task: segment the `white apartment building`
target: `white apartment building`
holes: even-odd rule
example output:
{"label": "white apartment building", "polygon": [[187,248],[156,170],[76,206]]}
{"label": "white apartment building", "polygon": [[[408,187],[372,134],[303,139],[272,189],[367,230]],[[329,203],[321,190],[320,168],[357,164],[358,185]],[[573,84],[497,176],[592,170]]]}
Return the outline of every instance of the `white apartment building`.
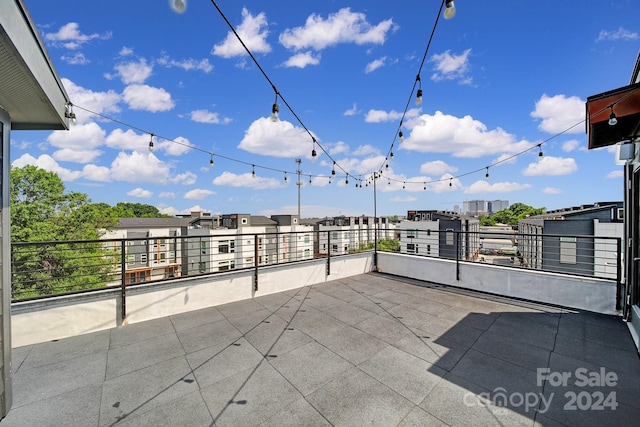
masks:
{"label": "white apartment building", "polygon": [[439,255],[439,224],[437,220],[433,221],[410,221],[406,220],[400,222],[399,229],[401,247],[400,252],[406,254],[415,254],[438,257]]}
{"label": "white apartment building", "polygon": [[[359,250],[375,243],[376,231],[376,222],[374,217],[360,216],[362,217],[343,217],[328,218],[317,222],[318,238],[317,252],[322,255],[328,255],[330,250],[331,255],[343,255],[353,251]],[[396,239],[396,226],[385,217],[378,217],[377,233],[378,239]]]}

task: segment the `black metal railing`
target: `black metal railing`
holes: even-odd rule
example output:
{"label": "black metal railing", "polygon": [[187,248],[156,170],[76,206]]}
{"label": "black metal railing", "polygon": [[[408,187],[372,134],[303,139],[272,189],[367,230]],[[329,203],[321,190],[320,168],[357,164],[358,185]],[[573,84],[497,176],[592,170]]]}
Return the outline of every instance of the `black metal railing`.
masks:
{"label": "black metal railing", "polygon": [[223,230],[188,230],[199,235],[154,236],[91,241],[12,243],[12,301],[47,298],[52,296],[88,292],[99,289],[120,289],[124,298],[127,287],[171,280],[182,277],[195,277],[232,271],[253,270],[255,290],[259,285],[259,270],[267,266],[318,259],[325,259],[327,275],[331,273],[331,258],[364,251],[396,252],[404,254],[455,260],[457,280],[460,273],[460,263],[469,262],[616,280],[620,289],[622,269],[621,238],[611,237],[543,235],[538,234],[469,232],[453,230],[403,229],[380,231],[362,229],[236,234]]}
{"label": "black metal railing", "polygon": [[266,266],[325,258],[329,273],[331,257],[372,250],[374,246],[356,230],[341,230],[235,234],[212,230],[197,230],[198,235],[175,236],[160,236],[82,241],[12,243],[12,300],[18,301],[119,287],[125,292],[126,287],[175,279],[181,277],[194,277],[233,271],[254,269],[255,273],[255,287],[258,283],[258,269]]}

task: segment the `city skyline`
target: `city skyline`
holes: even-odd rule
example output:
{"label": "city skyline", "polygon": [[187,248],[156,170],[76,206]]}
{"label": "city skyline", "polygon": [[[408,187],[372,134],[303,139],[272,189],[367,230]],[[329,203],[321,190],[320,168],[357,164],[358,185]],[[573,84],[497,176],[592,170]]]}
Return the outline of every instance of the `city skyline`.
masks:
{"label": "city skyline", "polygon": [[[615,147],[587,151],[584,117],[586,97],[628,84],[628,70],[640,50],[640,37],[630,1],[606,6],[595,14],[580,1],[538,3],[535,9],[517,3],[504,8],[499,2],[456,2],[457,14],[452,20],[439,19],[429,49],[425,51],[441,2],[407,3],[405,8],[379,1],[340,6],[327,2],[219,4],[221,9],[263,69],[254,65],[212,3],[188,1],[185,12],[175,13],[167,2],[99,2],[88,9],[78,2],[25,1],[72,103],[78,121],[69,131],[12,133],[11,162],[16,166],[33,164],[59,174],[68,189],[87,193],[93,201],[114,205],[119,201],[148,203],[171,215],[200,210],[214,214],[245,212],[262,215],[297,213],[296,167],[301,167],[301,217],[374,214],[371,172],[382,169],[376,192],[377,215],[401,215],[411,208],[449,210],[466,200],[513,200],[550,210],[602,200],[623,200],[622,167],[615,162]],[[416,74],[420,70],[423,104],[415,105]],[[269,120],[274,97],[280,108],[278,122]],[[261,71],[274,83],[278,96]],[[319,158],[311,162],[314,148]]]}

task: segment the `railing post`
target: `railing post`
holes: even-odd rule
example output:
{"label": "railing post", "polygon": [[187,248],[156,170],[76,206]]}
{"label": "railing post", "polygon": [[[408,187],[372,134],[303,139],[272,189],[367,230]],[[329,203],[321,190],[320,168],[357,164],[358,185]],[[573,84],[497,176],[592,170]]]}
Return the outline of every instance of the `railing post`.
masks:
{"label": "railing post", "polygon": [[621,310],[622,308],[621,300],[622,296],[622,242],[621,238],[616,238],[617,248],[617,253],[616,284],[616,299],[615,310]]}
{"label": "railing post", "polygon": [[459,254],[460,248],[459,242],[460,244],[460,231],[454,231],[454,232],[456,236],[455,242],[456,262],[456,281],[460,281],[460,258]]}
{"label": "railing post", "polygon": [[331,246],[331,240],[330,235],[331,237],[331,231],[327,231],[327,256],[326,273],[328,277],[331,273],[330,265],[331,251],[332,247]]}
{"label": "railing post", "polygon": [[121,241],[121,320],[123,325],[126,324],[126,319],[127,315],[126,310],[126,252],[126,242],[124,238]]}
{"label": "railing post", "polygon": [[256,233],[254,236],[254,267],[255,265],[254,272],[254,292],[258,292],[258,269],[259,265],[258,258],[259,254],[258,245],[258,236]]}

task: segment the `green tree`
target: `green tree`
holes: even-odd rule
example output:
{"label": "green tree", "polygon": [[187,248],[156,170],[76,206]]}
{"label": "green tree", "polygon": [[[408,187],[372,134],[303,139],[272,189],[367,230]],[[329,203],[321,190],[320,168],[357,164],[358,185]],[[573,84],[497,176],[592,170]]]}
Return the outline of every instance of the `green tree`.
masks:
{"label": "green tree", "polygon": [[120,217],[123,218],[127,217],[144,218],[148,218],[171,217],[171,215],[161,214],[157,208],[151,205],[138,203],[124,202],[120,202],[116,204],[115,208],[119,210]]}
{"label": "green tree", "polygon": [[[101,242],[77,242],[100,238],[100,230],[106,229],[117,223],[117,218],[102,204],[91,204],[87,194],[65,191],[65,186],[57,174],[32,166],[26,166],[21,168],[12,167],[10,173],[11,233],[14,244],[12,248],[12,293],[15,298],[25,298],[58,293],[81,289],[104,286],[111,270],[111,262],[105,262],[105,251]],[[32,245],[26,242],[40,242]]]}

